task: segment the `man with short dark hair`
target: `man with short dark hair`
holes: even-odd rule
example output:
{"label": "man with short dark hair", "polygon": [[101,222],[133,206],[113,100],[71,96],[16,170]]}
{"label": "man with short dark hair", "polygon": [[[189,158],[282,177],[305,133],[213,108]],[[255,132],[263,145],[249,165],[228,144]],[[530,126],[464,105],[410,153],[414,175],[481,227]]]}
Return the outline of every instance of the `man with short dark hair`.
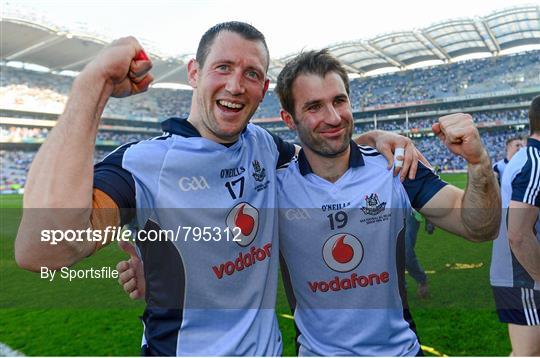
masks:
{"label": "man with short dark hair", "polygon": [[404,316],[404,297],[400,297],[403,279],[403,245],[404,221],[412,206],[438,226],[472,241],[492,240],[496,237],[500,218],[500,199],[490,160],[470,116],[462,113],[441,117],[432,129],[452,152],[465,158],[469,164],[468,185],[465,191],[443,182],[429,169],[421,164],[415,179],[401,182],[385,172],[383,159],[375,149],[357,145],[351,141],[353,118],[349,99],[348,80],[340,63],[327,50],[304,52],[287,63],[278,78],[276,89],[282,104],[281,117],[291,129],[297,131],[302,147],[297,159],[278,171],[278,189],[280,248],[285,266],[285,287],[291,287],[288,296],[299,332],[299,355],[346,356],[406,356],[422,354],[417,337]]}
{"label": "man with short dark hair", "polygon": [[[15,258],[21,267],[38,272],[42,266],[56,269],[73,264],[94,253],[104,243],[87,240],[81,242],[63,241],[54,246],[40,240],[40,231],[49,228],[61,230],[79,229],[100,231],[129,223],[135,214],[136,225],[141,229],[137,245],[144,264],[146,309],[142,319],[144,323],[143,355],[192,355],[203,356],[226,355],[281,355],[282,344],[275,311],[278,265],[276,216],[276,167],[289,161],[295,153],[295,147],[259,127],[248,123],[268,89],[269,55],[264,36],[251,25],[238,22],[229,22],[213,26],[202,38],[196,58],[188,62],[188,80],[194,91],[189,118],[171,118],[162,123],[164,136],[121,146],[93,168],[92,162],[95,140],[101,115],[110,96],[121,97],[144,92],[152,81],[151,63],[135,38],[119,39],[103,50],[75,79],[66,108],[32,163],[23,200],[25,209],[15,244]],[[405,146],[411,141],[390,136],[380,144],[389,151],[395,145]],[[58,216],[51,210],[30,212],[27,208],[74,208]],[[156,233],[177,233],[175,237],[160,241],[150,240]],[[376,133],[363,137],[369,143],[385,136]],[[135,297],[142,294],[133,289],[129,292]],[[413,155],[409,146],[409,162]]]}
{"label": "man with short dark hair", "polygon": [[520,149],[507,164],[501,181],[502,213],[503,218],[499,232],[499,236],[493,245],[490,278],[498,314],[500,321],[508,324],[509,334],[512,346],[512,356],[540,356],[540,222],[538,217],[540,204],[540,96],[533,99],[529,109],[529,121],[530,133],[526,147]]}
{"label": "man with short dark hair", "polygon": [[522,138],[518,137],[512,137],[507,139],[505,147],[506,149],[506,157],[496,162],[493,166],[493,170],[495,171],[499,185],[501,184],[501,180],[506,166],[510,160],[517,151],[524,146]]}

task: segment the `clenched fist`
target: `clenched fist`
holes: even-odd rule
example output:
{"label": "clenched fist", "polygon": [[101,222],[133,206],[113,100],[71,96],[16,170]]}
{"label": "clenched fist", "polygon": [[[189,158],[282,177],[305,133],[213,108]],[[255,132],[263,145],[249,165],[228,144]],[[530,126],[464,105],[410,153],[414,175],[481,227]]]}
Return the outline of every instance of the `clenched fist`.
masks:
{"label": "clenched fist", "polygon": [[83,71],[83,73],[92,75],[104,80],[109,84],[110,96],[117,97],[125,97],[146,91],[153,80],[152,76],[149,72],[152,67],[152,63],[148,58],[139,42],[133,37],[126,37],[114,41],[100,52],[97,57],[88,64]]}
{"label": "clenched fist", "polygon": [[468,114],[458,113],[444,116],[439,118],[438,122],[432,125],[432,130],[447,147],[451,152],[464,158],[470,164],[478,164],[484,160],[490,160],[480,138],[479,132],[473,122],[472,117]]}

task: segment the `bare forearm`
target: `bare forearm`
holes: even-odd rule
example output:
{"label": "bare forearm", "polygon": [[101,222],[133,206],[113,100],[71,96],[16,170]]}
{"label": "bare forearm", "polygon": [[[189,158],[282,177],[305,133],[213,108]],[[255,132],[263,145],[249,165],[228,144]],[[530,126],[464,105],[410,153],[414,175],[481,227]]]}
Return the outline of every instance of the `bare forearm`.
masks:
{"label": "bare forearm", "polygon": [[384,132],[377,130],[373,130],[361,134],[354,139],[355,142],[360,145],[365,145],[373,147],[376,147],[376,138],[382,134],[384,134]]}
{"label": "bare forearm", "polygon": [[514,234],[509,232],[509,240],[512,251],[520,263],[536,282],[540,282],[540,246],[535,235],[531,232],[524,234]]}
{"label": "bare forearm", "polygon": [[93,154],[100,117],[107,100],[107,85],[89,73],[83,73],[75,81],[67,104],[64,112],[36,155],[29,171],[23,202],[25,208],[85,208],[90,207],[91,203],[93,167]]}
{"label": "bare forearm", "polygon": [[486,153],[482,159],[478,164],[468,164],[468,183],[462,200],[461,211],[461,218],[464,227],[467,233],[467,238],[472,241],[483,241],[494,240],[497,236],[501,218],[501,202],[498,185],[496,179],[492,170],[490,161]]}
{"label": "bare forearm", "polygon": [[15,245],[15,253],[17,261],[21,267],[35,271],[42,266],[57,268],[70,265],[93,252],[95,244],[89,241],[79,242],[61,241],[56,246],[41,240],[42,230],[83,230],[89,227],[92,201],[93,165],[93,153],[100,117],[108,98],[107,84],[91,74],[83,72],[75,81],[66,107],[57,124],[41,147],[34,160],[28,175],[23,202],[24,210]]}

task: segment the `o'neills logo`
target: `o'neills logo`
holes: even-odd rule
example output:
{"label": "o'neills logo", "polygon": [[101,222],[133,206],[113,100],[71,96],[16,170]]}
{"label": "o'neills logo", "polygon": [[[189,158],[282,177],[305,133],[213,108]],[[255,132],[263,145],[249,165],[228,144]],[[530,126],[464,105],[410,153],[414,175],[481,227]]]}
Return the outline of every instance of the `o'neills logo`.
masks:
{"label": "o'neills logo", "polygon": [[356,273],[352,273],[349,277],[343,278],[336,276],[333,280],[327,281],[316,281],[314,282],[308,281],[309,287],[313,293],[320,292],[338,291],[356,288],[362,288],[375,285],[385,284],[389,282],[389,273],[385,271],[379,274],[375,273],[372,273],[366,276],[362,275],[358,276]]}
{"label": "o'neills logo", "polygon": [[263,261],[271,256],[271,250],[272,244],[268,242],[262,249],[252,246],[247,253],[240,253],[237,258],[233,261],[228,261],[217,266],[213,266],[212,269],[214,273],[218,279],[222,279],[225,274],[229,276],[233,275],[236,271],[241,271],[252,266],[258,261]]}

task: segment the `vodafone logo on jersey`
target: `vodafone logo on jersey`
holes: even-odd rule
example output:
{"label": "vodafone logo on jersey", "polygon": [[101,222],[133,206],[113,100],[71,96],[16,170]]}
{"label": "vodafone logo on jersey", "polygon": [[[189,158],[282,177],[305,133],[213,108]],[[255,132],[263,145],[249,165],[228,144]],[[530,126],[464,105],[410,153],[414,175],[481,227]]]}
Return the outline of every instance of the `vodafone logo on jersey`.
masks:
{"label": "vodafone logo on jersey", "polygon": [[235,228],[239,228],[240,230],[239,236],[235,236],[236,242],[239,246],[245,247],[251,244],[257,235],[259,222],[259,213],[257,209],[246,202],[242,202],[233,207],[228,214],[226,220],[227,226],[236,234]]}
{"label": "vodafone logo on jersey", "polygon": [[325,242],[322,252],[324,262],[331,269],[338,272],[348,272],[354,270],[361,262],[364,256],[364,249],[362,244],[358,238],[353,235],[346,233],[340,233],[332,236]]}

